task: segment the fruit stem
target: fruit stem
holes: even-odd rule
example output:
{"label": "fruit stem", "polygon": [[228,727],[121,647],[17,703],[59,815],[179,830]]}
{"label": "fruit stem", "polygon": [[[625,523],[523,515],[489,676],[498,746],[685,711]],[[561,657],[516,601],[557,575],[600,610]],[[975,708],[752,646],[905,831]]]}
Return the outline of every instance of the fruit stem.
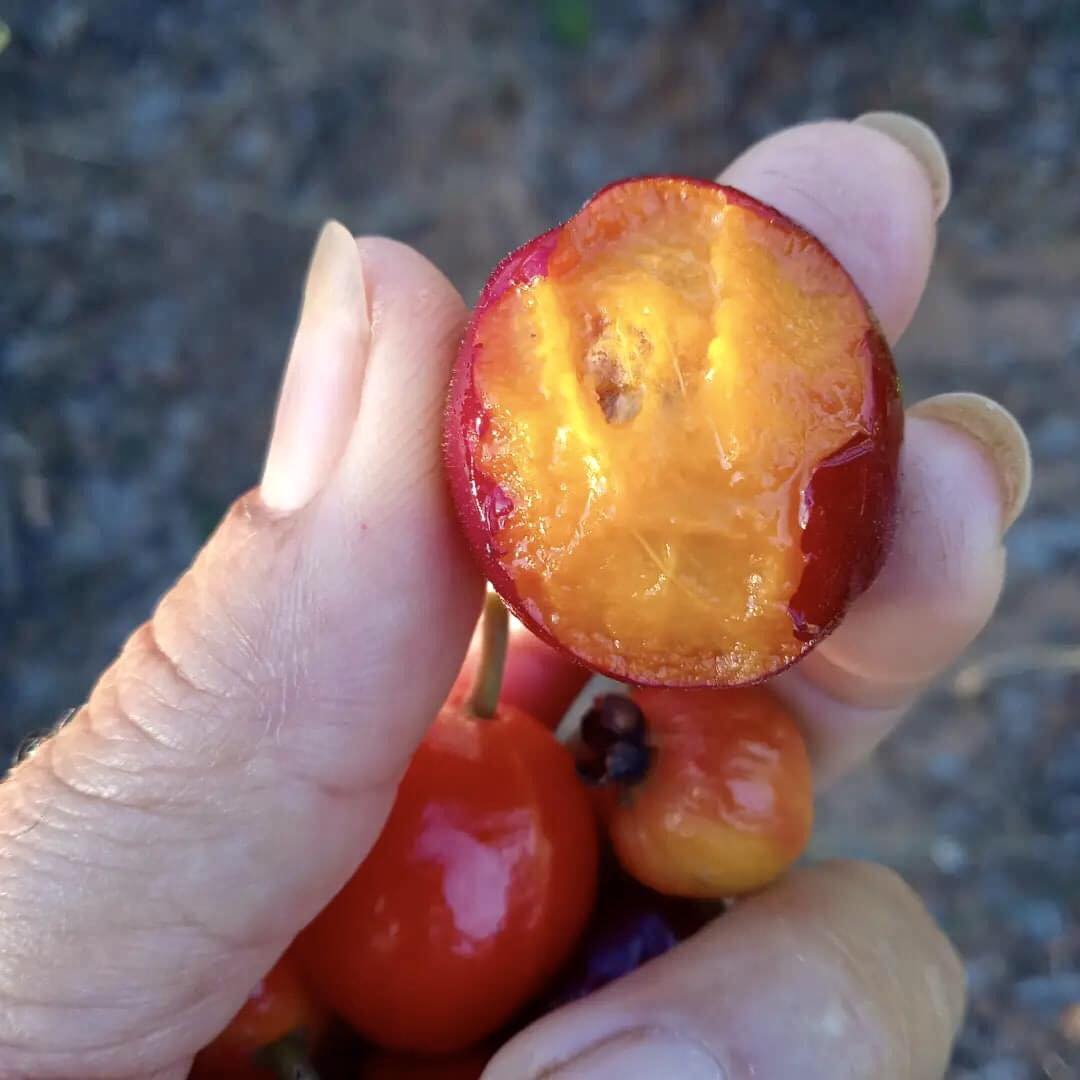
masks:
{"label": "fruit stem", "polygon": [[320,1080],[319,1074],[309,1058],[304,1037],[298,1032],[291,1032],[263,1048],[258,1057],[258,1064],[272,1073],[277,1080]]}
{"label": "fruit stem", "polygon": [[468,709],[474,717],[487,719],[494,717],[497,709],[505,665],[508,645],[509,621],[507,611],[499,596],[493,591],[487,590],[482,618],[482,637],[481,652],[476,675],[468,702]]}

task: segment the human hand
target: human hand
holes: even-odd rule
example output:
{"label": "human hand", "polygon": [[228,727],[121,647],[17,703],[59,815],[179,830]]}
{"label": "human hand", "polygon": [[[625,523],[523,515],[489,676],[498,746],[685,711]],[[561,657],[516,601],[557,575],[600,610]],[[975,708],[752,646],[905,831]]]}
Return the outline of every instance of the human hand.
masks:
{"label": "human hand", "polygon": [[[180,1077],[297,933],[347,879],[379,833],[407,761],[452,683],[478,612],[482,584],[462,544],[444,490],[439,448],[444,387],[466,308],[449,283],[416,252],[387,240],[359,240],[333,224],[323,231],[314,259],[261,486],[235,505],[203,552],[99,681],[86,705],[0,786],[0,1077]],[[568,1076],[933,1078],[943,1073],[963,1003],[963,969],[915,896],[888,870],[860,864],[829,864],[795,873],[646,967],[521,1032],[496,1057],[485,1076],[523,1080],[567,1063]],[[962,650],[991,613],[1003,580],[1002,534],[1023,503],[1030,470],[1023,436],[1006,412],[971,394],[923,402],[908,413],[897,537],[885,571],[830,639],[772,685],[799,711],[823,787],[858,763],[897,722],[919,690]],[[901,144],[867,124],[823,123],[788,130],[752,148],[723,176],[815,232],[852,274],[894,342],[913,314],[930,268],[936,218],[947,195],[947,167],[930,140]],[[519,637],[506,684],[526,704],[559,709],[585,678],[540,644]]]}

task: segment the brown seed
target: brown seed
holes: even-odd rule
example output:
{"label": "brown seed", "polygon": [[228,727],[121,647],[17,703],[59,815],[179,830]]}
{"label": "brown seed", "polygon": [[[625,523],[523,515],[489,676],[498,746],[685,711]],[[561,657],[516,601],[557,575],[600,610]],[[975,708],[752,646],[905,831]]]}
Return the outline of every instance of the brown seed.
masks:
{"label": "brown seed", "polygon": [[630,422],[637,416],[641,409],[643,401],[643,393],[641,387],[635,388],[618,388],[610,390],[602,390],[598,388],[597,395],[598,402],[607,422],[613,424],[621,424]]}

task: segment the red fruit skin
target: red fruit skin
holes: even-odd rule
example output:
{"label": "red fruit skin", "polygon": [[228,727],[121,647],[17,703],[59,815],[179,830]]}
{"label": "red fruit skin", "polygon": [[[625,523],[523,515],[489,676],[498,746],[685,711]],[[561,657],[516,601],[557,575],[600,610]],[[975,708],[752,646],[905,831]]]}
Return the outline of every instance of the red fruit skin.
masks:
{"label": "red fruit skin", "polygon": [[813,777],[805,740],[791,712],[765,687],[694,691],[647,688],[635,690],[631,696],[645,714],[651,758],[647,772],[639,782],[623,790],[611,785],[596,790],[595,805],[606,826],[610,843],[624,871],[646,887],[671,896],[710,901],[756,892],[778,878],[802,852],[811,835],[813,816]]}
{"label": "red fruit skin", "polygon": [[331,1016],[310,992],[291,949],[252,990],[241,1009],[221,1034],[197,1055],[190,1076],[195,1080],[273,1080],[274,1071],[257,1065],[256,1057],[265,1048],[292,1033],[303,1030],[308,1050],[315,1053],[331,1025]]}
{"label": "red fruit skin", "polygon": [[446,705],[410,763],[381,838],[351,880],[301,936],[298,945],[316,991],[358,1032],[381,1046],[413,1053],[450,1054],[474,1045],[496,1031],[549,982],[572,951],[591,913],[597,881],[597,826],[588,798],[575,774],[572,757],[539,722],[511,706],[502,706],[491,720],[475,720],[458,705]]}
{"label": "red fruit skin", "polygon": [[[899,382],[889,348],[865,298],[835,257],[816,237],[777,210],[737,189],[705,179],[670,174],[630,178],[607,185],[588,200],[577,214],[584,214],[596,200],[619,185],[652,180],[675,180],[722,192],[726,199],[816,245],[823,257],[842,271],[873,325],[862,345],[871,374],[871,401],[864,415],[870,432],[819,463],[805,495],[810,518],[801,542],[807,565],[791,604],[791,616],[806,649],[782,667],[741,683],[713,682],[676,683],[629,676],[585,661],[555,637],[521,599],[493,541],[488,515],[497,516],[499,507],[492,505],[498,484],[474,467],[475,446],[487,420],[473,377],[478,335],[485,313],[511,288],[545,276],[562,224],[529,241],[505,257],[486,282],[467,324],[452,373],[444,423],[444,459],[452,498],[466,539],[486,577],[515,616],[542,640],[597,673],[642,686],[704,688],[762,683],[800,660],[836,627],[850,602],[871,584],[882,566],[894,533],[899,453],[903,435],[903,412]],[[880,511],[867,518],[867,505]]]}

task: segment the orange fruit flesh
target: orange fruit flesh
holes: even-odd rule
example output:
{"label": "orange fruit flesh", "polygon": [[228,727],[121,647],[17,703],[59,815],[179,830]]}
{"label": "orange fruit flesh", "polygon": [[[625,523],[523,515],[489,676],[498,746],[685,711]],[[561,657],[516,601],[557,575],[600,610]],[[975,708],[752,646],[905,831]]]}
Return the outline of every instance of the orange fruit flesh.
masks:
{"label": "orange fruit flesh", "polygon": [[473,380],[488,419],[475,451],[475,467],[500,487],[501,508],[492,539],[526,613],[581,659],[618,677],[678,684],[751,681],[781,668],[805,650],[788,608],[803,573],[804,494],[816,465],[863,432],[871,368],[861,344],[871,324],[864,305],[841,268],[808,235],[729,200],[721,190],[674,179],[625,183],[602,194],[559,232],[545,275],[509,289],[494,301],[478,325]]}

